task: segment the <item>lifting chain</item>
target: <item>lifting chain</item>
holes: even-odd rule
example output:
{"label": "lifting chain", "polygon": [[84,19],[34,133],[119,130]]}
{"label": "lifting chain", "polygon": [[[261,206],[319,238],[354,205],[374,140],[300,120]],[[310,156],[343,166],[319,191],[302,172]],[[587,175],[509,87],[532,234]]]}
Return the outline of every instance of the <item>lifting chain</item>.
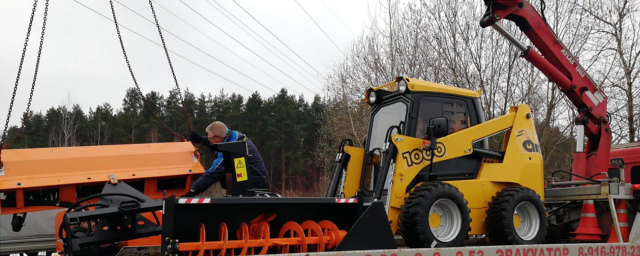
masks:
{"label": "lifting chain", "polygon": [[189,127],[190,131],[192,132],[194,131],[192,123],[186,107],[184,99],[181,92],[173,66],[170,58],[168,50],[166,46],[162,31],[157,18],[154,7],[153,8],[152,0],[149,0],[149,4],[155,21],[156,26],[158,30],[162,44],[169,64],[178,93],[179,98],[182,104],[183,110],[187,120]]}
{"label": "lifting chain", "polygon": [[38,0],[34,0],[32,11],[24,44],[20,62],[14,87],[5,125],[0,142],[0,168],[4,167],[1,159],[2,149],[11,147],[19,138],[24,131],[26,119],[28,118],[35,87],[44,40],[49,4],[49,0],[46,0],[42,27],[36,64],[28,101],[26,110],[23,117],[19,131],[11,141],[5,146],[5,141],[7,134],[12,110],[14,103],[17,90],[25,57],[36,8]]}
{"label": "lifting chain", "polygon": [[540,10],[541,10],[540,12],[543,19],[546,24],[547,22],[547,27],[548,25],[548,24],[545,14],[546,7],[546,3],[545,0],[541,0],[540,3]]}
{"label": "lifting chain", "polygon": [[131,76],[135,85],[136,89],[142,100],[145,105],[151,113],[161,125],[173,135],[180,138],[182,141],[186,141],[185,137],[177,133],[168,127],[157,115],[152,107],[148,103],[139,86],[134,74],[124,46],[116,16],[115,9],[114,10],[113,0],[110,0],[110,4],[114,22],[119,40],[125,60]]}

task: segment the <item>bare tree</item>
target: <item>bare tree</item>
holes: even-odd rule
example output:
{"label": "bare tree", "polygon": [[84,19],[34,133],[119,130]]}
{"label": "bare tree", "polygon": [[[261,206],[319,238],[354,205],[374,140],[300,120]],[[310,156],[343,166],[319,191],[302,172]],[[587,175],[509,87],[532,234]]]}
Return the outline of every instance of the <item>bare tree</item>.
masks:
{"label": "bare tree", "polygon": [[77,146],[78,142],[77,138],[78,130],[84,119],[84,114],[78,104],[72,104],[70,99],[67,97],[67,103],[56,108],[51,108],[46,115],[54,117],[47,119],[55,121],[50,127],[49,136],[49,146],[56,147],[62,147]]}
{"label": "bare tree", "polygon": [[613,114],[613,130],[619,129],[618,134],[622,131],[626,131],[626,140],[633,142],[638,140],[637,128],[639,120],[636,99],[640,90],[640,83],[638,79],[640,72],[640,26],[639,1],[635,0],[589,0],[579,6],[588,13],[591,18],[595,20],[596,32],[599,44],[593,47],[598,54],[596,55],[603,86],[608,87],[613,110],[609,109]]}
{"label": "bare tree", "polygon": [[113,110],[109,104],[105,103],[104,105],[96,107],[95,111],[89,109],[89,128],[88,126],[89,132],[88,136],[89,138],[89,144],[94,145],[104,145],[108,144],[112,129],[109,125],[109,121],[113,116]]}

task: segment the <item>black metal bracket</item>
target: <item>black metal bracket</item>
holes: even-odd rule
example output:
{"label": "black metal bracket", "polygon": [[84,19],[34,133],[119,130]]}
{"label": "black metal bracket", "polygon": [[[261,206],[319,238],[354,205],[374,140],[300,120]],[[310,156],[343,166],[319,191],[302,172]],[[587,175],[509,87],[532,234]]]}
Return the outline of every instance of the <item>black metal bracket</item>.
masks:
{"label": "black metal bracket", "polygon": [[225,187],[227,196],[254,196],[256,195],[251,178],[246,157],[248,154],[248,147],[246,141],[240,140],[240,141],[211,144],[209,147],[211,150],[221,152],[223,156],[223,160],[225,169],[225,180],[226,182]]}
{"label": "black metal bracket", "polygon": [[[95,195],[98,199],[96,203],[91,203],[84,206],[76,205],[63,218],[62,227],[67,234],[63,238],[64,251],[66,255],[81,254],[87,252],[101,255],[100,249],[106,244],[162,234],[162,227],[154,211],[162,210],[162,201],[155,201],[122,181],[115,184],[107,182],[101,194]],[[153,222],[140,214],[151,213],[156,218]],[[95,210],[85,210],[91,205],[96,206]]]}

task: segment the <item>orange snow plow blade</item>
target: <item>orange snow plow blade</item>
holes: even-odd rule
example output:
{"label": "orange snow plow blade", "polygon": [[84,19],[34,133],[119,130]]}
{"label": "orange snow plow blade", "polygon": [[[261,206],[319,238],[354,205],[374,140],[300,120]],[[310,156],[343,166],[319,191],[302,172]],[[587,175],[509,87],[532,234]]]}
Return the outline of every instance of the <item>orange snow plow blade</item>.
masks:
{"label": "orange snow plow blade", "polygon": [[101,192],[105,183],[113,179],[121,180],[154,199],[159,199],[166,195],[186,193],[194,177],[205,173],[195,147],[189,142],[135,144],[119,145],[24,149],[3,150],[4,173],[0,173],[0,193],[4,194],[0,201],[0,214],[23,213],[57,208],[68,203],[74,203],[79,199]]}

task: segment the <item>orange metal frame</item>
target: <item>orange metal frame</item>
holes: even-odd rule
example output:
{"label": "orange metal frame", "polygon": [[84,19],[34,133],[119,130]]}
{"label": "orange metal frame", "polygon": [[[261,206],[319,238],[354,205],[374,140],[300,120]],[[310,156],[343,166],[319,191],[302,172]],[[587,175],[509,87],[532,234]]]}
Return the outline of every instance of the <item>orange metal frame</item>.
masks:
{"label": "orange metal frame", "polygon": [[[25,199],[25,193],[45,190],[57,194],[57,201],[76,203],[78,188],[84,186],[100,186],[111,180],[110,176],[125,182],[140,182],[144,185],[143,193],[154,199],[160,199],[167,195],[176,194],[180,195],[187,192],[194,177],[204,173],[204,169],[199,162],[199,156],[195,147],[189,142],[174,142],[172,143],[135,144],[120,145],[25,149],[3,150],[3,161],[5,165],[5,173],[0,178],[0,193],[15,195],[15,203],[11,205],[3,204],[0,200],[0,214],[25,213],[60,208],[55,206],[30,206]],[[175,183],[185,181],[184,187],[180,185],[173,189],[163,190],[158,188],[159,182]]]}

